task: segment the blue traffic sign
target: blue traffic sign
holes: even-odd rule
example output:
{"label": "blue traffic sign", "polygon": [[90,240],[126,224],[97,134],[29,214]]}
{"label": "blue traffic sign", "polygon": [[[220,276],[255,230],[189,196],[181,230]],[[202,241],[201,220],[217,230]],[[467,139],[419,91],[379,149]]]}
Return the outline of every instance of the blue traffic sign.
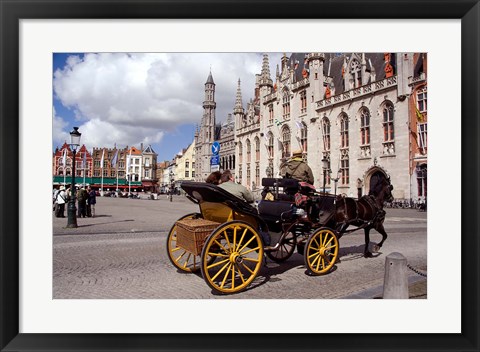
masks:
{"label": "blue traffic sign", "polygon": [[218,155],[215,155],[211,157],[210,164],[213,165],[219,165],[220,161],[220,159]]}
{"label": "blue traffic sign", "polygon": [[220,145],[218,141],[214,141],[211,148],[212,150],[212,154],[214,155],[218,155],[220,150]]}

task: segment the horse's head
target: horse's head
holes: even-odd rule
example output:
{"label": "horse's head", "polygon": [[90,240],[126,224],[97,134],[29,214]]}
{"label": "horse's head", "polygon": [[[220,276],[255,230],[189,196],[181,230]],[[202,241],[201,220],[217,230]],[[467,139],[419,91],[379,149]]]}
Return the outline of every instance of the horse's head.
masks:
{"label": "horse's head", "polygon": [[392,202],[394,199],[392,192],[393,190],[393,185],[391,185],[390,180],[390,178],[389,178],[385,180],[383,196],[383,201],[390,202]]}

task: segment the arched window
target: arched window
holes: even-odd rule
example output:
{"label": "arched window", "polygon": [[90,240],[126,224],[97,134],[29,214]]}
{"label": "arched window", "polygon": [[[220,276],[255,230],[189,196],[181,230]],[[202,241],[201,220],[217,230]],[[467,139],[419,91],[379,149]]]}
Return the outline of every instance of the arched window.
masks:
{"label": "arched window", "polygon": [[290,156],[290,152],[291,136],[290,130],[288,126],[284,126],[282,130],[282,138],[283,150],[282,157],[288,157]]}
{"label": "arched window", "polygon": [[426,163],[421,165],[417,166],[416,171],[417,179],[418,197],[427,197],[427,167]]}
{"label": "arched window", "polygon": [[427,112],[427,87],[423,87],[422,89],[417,90],[416,94],[417,96],[417,109],[421,112]]}
{"label": "arched window", "polygon": [[360,126],[361,144],[362,146],[369,145],[370,143],[370,111],[366,108],[362,108],[360,111]]}
{"label": "arched window", "polygon": [[329,151],[330,149],[331,144],[330,133],[330,122],[328,118],[326,117],[325,116],[322,120],[322,128],[323,146],[325,151]]}
{"label": "arched window", "polygon": [[260,141],[258,137],[255,137],[254,141],[255,145],[255,161],[260,161]]}
{"label": "arched window", "polygon": [[301,123],[300,134],[300,140],[301,146],[303,153],[307,153],[307,127],[304,122]]}
{"label": "arched window", "polygon": [[288,90],[284,90],[282,99],[283,113],[283,118],[285,119],[289,118],[290,114],[290,95]]}
{"label": "arched window", "polygon": [[243,161],[243,147],[241,142],[238,142],[239,158],[239,163],[241,164]]}
{"label": "arched window", "polygon": [[348,116],[345,114],[343,114],[340,119],[340,124],[341,144],[341,148],[348,148],[349,146],[349,129]]}
{"label": "arched window", "polygon": [[387,102],[384,107],[383,110],[383,120],[384,138],[384,142],[394,141],[394,111],[393,104],[389,102]]}
{"label": "arched window", "polygon": [[301,108],[301,112],[302,114],[307,112],[307,101],[306,92],[305,90],[300,93]]}
{"label": "arched window", "polygon": [[251,161],[251,144],[249,139],[247,139],[246,144],[247,163],[250,163]]}

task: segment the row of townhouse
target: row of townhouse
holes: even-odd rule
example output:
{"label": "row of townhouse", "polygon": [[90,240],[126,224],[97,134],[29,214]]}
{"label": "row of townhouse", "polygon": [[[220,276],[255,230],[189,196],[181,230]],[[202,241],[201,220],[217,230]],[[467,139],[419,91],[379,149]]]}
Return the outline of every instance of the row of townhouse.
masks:
{"label": "row of townhouse", "polygon": [[[84,144],[76,151],[75,160],[75,182],[77,186],[89,185],[94,189],[109,191],[122,190],[156,192],[158,188],[158,181],[156,177],[157,167],[157,155],[150,145],[144,148],[142,143],[139,149],[134,146],[122,148],[112,147],[114,148],[94,147],[90,152]],[[71,184],[72,180],[73,164],[73,153],[69,145],[65,142],[61,147],[56,149],[53,155],[52,163],[53,177],[53,185]]]}

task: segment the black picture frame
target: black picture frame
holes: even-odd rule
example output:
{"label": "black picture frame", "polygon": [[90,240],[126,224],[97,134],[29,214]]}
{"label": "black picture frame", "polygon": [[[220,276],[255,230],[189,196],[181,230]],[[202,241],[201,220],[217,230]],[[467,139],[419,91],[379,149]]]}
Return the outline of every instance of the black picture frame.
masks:
{"label": "black picture frame", "polygon": [[[0,271],[0,347],[2,351],[100,351],[107,350],[130,351],[255,351],[338,351],[479,351],[479,242],[478,238],[479,160],[479,77],[480,7],[478,0],[383,0],[336,0],[231,1],[225,0],[174,1],[146,0],[106,1],[60,0],[0,0],[1,30],[0,53],[1,66],[0,135],[1,154],[0,169],[0,226]],[[9,196],[19,179],[19,19],[68,19],[96,18],[101,19],[202,18],[283,18],[287,19],[316,18],[355,18],[461,19],[461,81],[462,179],[461,224],[445,224],[461,228],[462,237],[461,318],[462,333],[458,334],[247,334],[237,335],[223,334],[19,334],[19,199],[17,195]],[[361,325],[363,312],[356,312],[348,319],[357,319]],[[449,208],[461,205],[445,203],[445,213]],[[297,321],[284,324],[302,324],[301,312]],[[263,318],[267,324],[270,316],[266,311]],[[21,190],[32,193],[33,189]]]}

